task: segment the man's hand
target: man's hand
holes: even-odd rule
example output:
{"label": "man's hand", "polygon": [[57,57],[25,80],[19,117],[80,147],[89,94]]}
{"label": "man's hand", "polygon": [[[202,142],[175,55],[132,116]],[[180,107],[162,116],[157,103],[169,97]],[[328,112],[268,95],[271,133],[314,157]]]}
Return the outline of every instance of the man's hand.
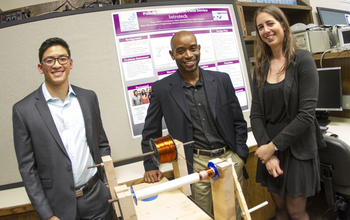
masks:
{"label": "man's hand", "polygon": [[162,178],[162,174],[161,171],[157,170],[153,170],[145,172],[144,177],[145,182],[150,183],[158,182]]}
{"label": "man's hand", "polygon": [[259,157],[259,158],[262,162],[264,165],[267,162],[274,153],[275,152],[273,143],[271,142],[268,144],[260,146],[257,150],[256,150],[254,155]]}
{"label": "man's hand", "polygon": [[55,216],[51,216],[51,217],[46,220],[58,220],[60,219]]}
{"label": "man's hand", "polygon": [[266,168],[270,175],[274,176],[275,178],[278,177],[278,176],[283,174],[283,170],[281,170],[280,166],[280,162],[278,158],[277,157],[273,155],[266,163]]}

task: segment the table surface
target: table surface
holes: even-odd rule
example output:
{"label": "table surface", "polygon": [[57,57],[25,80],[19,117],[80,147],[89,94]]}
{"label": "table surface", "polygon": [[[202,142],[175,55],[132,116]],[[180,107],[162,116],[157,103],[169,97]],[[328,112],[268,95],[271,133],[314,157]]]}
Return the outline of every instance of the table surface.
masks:
{"label": "table surface", "polygon": [[[211,220],[213,219],[203,211],[178,189],[173,190],[161,193],[154,200],[148,201],[138,201],[138,205],[136,207],[136,212],[138,219],[143,220],[161,220],[165,219],[170,220]],[[168,181],[164,177],[160,182],[153,184],[142,183],[134,186],[133,187],[135,191]]]}
{"label": "table surface", "polygon": [[328,117],[331,121],[330,124],[327,125],[328,129],[325,134],[325,135],[329,136],[332,134],[336,134],[340,140],[341,140],[350,145],[350,137],[349,133],[350,127],[350,118]]}

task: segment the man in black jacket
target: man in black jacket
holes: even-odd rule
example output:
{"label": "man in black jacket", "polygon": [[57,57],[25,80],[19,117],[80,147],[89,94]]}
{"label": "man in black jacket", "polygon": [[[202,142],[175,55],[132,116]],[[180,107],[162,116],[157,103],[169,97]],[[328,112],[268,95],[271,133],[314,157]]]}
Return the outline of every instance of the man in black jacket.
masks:
{"label": "man in black jacket", "polygon": [[[154,83],[152,87],[152,100],[150,104],[142,133],[142,149],[144,153],[151,151],[148,142],[150,138],[158,138],[162,136],[162,117],[164,117],[169,133],[173,138],[182,142],[195,141],[193,145],[185,147],[186,158],[193,166],[196,171],[205,169],[209,160],[213,158],[229,158],[238,163],[235,167],[239,181],[243,186],[243,167],[248,155],[248,148],[246,144],[247,134],[247,125],[244,119],[241,108],[230,78],[228,74],[214,71],[208,71],[201,69],[198,65],[200,58],[200,47],[197,43],[196,37],[189,31],[181,31],[172,36],[170,56],[177,62],[178,70],[172,75]],[[196,202],[212,214],[212,202],[210,184],[210,179],[192,184],[192,195]],[[144,159],[145,172],[144,177],[146,182],[154,182],[159,181],[162,175],[149,156]],[[240,217],[238,203],[236,198],[237,219]],[[192,166],[188,166],[189,173],[193,172]]]}

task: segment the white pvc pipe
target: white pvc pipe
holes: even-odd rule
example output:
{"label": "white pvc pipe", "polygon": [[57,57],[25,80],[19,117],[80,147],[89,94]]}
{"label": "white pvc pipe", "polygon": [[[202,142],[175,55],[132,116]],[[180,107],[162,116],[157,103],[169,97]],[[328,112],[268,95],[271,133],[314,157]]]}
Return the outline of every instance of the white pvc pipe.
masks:
{"label": "white pvc pipe", "polygon": [[[268,201],[266,201],[248,210],[249,213],[251,213],[267,205],[268,205]],[[245,214],[243,211],[241,215],[244,216],[245,216]]]}
{"label": "white pvc pipe", "polygon": [[173,190],[181,187],[185,185],[191,184],[199,181],[200,179],[199,174],[197,173],[192,173],[192,174],[179,178],[160,184],[156,185],[143,189],[134,192],[134,195],[137,200],[139,200],[160,194],[160,193]]}
{"label": "white pvc pipe", "polygon": [[258,209],[262,208],[264,206],[268,205],[268,201],[266,201],[248,210],[249,212],[250,213],[251,213],[257,210]]}

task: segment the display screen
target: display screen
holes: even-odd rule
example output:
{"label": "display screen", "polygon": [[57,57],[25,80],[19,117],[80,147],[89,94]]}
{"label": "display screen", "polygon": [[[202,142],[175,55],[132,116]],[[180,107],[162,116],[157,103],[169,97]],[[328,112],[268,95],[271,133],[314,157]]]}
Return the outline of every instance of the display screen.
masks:
{"label": "display screen", "polygon": [[338,25],[349,25],[348,22],[347,16],[350,15],[350,12],[341,10],[326,8],[320,7],[316,7],[317,9],[318,14],[321,26],[322,25],[331,25],[329,26]]}
{"label": "display screen", "polygon": [[318,102],[316,110],[321,111],[342,111],[342,83],[341,68],[339,67],[336,67],[332,68],[320,68],[318,69],[319,81],[319,91]]}
{"label": "display screen", "polygon": [[349,30],[342,32],[343,38],[343,43],[345,44],[349,44],[350,42],[350,28]]}

